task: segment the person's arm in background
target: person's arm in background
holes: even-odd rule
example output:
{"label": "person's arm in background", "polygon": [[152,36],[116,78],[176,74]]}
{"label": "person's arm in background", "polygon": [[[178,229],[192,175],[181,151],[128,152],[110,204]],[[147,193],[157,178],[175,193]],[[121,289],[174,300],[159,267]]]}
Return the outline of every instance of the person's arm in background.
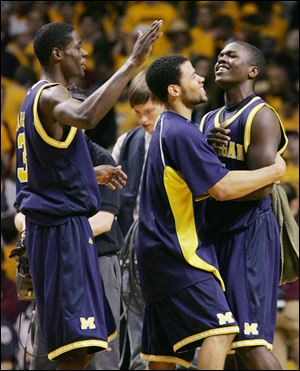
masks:
{"label": "person's arm in background", "polygon": [[[101,201],[101,210],[96,214],[89,219],[89,220],[94,237],[100,235],[111,230],[115,217],[119,210],[119,197],[118,193],[111,190],[106,187],[100,185]],[[93,164],[93,166],[100,166],[104,165],[115,166],[115,163],[111,155],[106,150],[90,140],[91,139],[86,138],[89,151]]]}
{"label": "person's arm in background", "polygon": [[26,227],[25,220],[25,215],[23,213],[19,212],[15,215],[14,224],[15,222],[15,226],[18,232],[20,233],[24,232]]}
{"label": "person's arm in background", "polygon": [[89,223],[90,223],[93,234],[93,236],[97,236],[106,232],[110,231],[114,220],[115,216],[113,213],[105,211],[99,211],[97,214],[90,218],[89,219]]}

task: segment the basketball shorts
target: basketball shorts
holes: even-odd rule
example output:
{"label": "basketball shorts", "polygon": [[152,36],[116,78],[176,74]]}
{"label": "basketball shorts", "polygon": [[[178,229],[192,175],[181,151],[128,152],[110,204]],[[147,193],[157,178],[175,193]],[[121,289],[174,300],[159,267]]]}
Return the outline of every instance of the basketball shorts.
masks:
{"label": "basketball shorts", "polygon": [[247,229],[238,231],[233,231],[218,237],[216,241],[216,249],[218,257],[220,272],[226,286],[226,290],[225,294],[230,308],[240,327],[240,332],[236,337],[232,345],[233,349],[249,346],[265,346],[269,349],[272,349],[272,345],[276,322],[277,300],[277,295],[279,282],[280,266],[280,239],[278,225],[273,212],[270,210],[257,217],[254,223],[250,225]]}
{"label": "basketball shorts", "polygon": [[188,368],[190,363],[193,359],[196,348],[199,347],[205,338],[216,335],[234,334],[239,332],[239,328],[228,306],[224,293],[215,278],[210,278],[179,291],[172,295],[162,297],[158,300],[146,306],[143,326],[141,358],[148,361],[153,361],[170,363],[174,363],[182,366]]}
{"label": "basketball shorts", "polygon": [[30,267],[36,299],[37,309],[42,333],[48,352],[48,359],[53,360],[66,352],[80,348],[87,348],[88,353],[97,352],[108,348],[108,341],[113,340],[116,336],[114,319],[105,295],[97,258],[93,236],[87,217],[76,216],[67,218],[65,223],[53,226],[38,225],[27,220],[26,224],[26,244]]}

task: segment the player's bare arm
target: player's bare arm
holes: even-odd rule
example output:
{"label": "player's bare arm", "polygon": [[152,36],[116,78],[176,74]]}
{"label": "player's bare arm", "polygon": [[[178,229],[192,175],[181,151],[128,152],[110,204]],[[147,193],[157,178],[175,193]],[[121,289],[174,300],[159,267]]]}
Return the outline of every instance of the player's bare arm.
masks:
{"label": "player's bare arm", "polygon": [[[146,60],[150,53],[152,48],[152,44],[161,36],[162,21],[154,21],[147,31],[140,33],[133,50],[126,63],[104,84],[84,101],[80,103],[76,100],[72,99],[66,88],[60,85],[45,89],[40,97],[39,108],[41,115],[45,118],[49,117],[49,125],[46,121],[46,131],[51,135],[52,130],[56,133],[59,130],[59,125],[64,126],[74,126],[79,128],[88,129],[94,128],[96,125],[112,107],[119,97],[132,76],[134,71]],[[51,124],[58,127],[55,129],[51,128]]]}
{"label": "player's bare arm", "polygon": [[[269,107],[266,106],[257,112],[254,118],[251,129],[251,139],[247,154],[247,163],[248,169],[253,170],[258,169],[273,164],[280,144],[281,136],[280,124],[276,115]],[[273,183],[268,185],[248,195],[244,196],[241,200],[247,201],[260,199],[265,197],[271,193],[273,188]]]}
{"label": "player's bare arm", "polygon": [[274,164],[256,170],[242,171],[230,171],[216,184],[207,191],[211,196],[220,201],[225,201],[240,198],[256,190],[273,183],[280,179],[284,175],[286,168],[285,162],[278,153]]}

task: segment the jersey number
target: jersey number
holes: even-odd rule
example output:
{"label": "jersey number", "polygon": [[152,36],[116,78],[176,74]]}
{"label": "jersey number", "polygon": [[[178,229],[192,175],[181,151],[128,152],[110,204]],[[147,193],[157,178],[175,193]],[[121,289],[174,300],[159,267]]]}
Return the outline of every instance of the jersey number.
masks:
{"label": "jersey number", "polygon": [[[17,170],[17,176],[20,182],[23,183],[28,181],[28,174],[27,159],[27,155],[25,139],[25,133],[23,132],[18,134],[17,141],[17,145],[18,149],[23,149],[22,159],[23,165],[22,167],[18,167]],[[17,123],[21,126],[24,126],[24,123],[25,115],[20,115],[18,118],[21,122]]]}

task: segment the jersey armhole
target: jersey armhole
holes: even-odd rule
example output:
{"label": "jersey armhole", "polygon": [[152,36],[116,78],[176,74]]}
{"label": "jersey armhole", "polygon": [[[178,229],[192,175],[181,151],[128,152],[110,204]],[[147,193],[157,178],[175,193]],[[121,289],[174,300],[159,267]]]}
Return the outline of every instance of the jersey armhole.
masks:
{"label": "jersey armhole", "polygon": [[40,120],[38,113],[38,102],[41,94],[44,88],[52,86],[59,85],[58,83],[47,83],[40,88],[36,94],[33,105],[33,114],[34,126],[37,132],[43,141],[50,145],[54,147],[63,149],[68,148],[71,143],[76,135],[77,129],[76,127],[71,126],[68,134],[66,139],[63,141],[59,141],[55,139],[50,137],[45,130]]}

